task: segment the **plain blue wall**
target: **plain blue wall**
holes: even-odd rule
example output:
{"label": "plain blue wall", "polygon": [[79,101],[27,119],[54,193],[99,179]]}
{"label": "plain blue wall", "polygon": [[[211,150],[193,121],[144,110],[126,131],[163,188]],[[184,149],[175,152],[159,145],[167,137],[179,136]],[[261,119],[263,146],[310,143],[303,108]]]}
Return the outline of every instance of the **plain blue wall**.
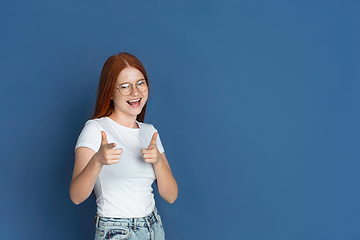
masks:
{"label": "plain blue wall", "polygon": [[134,54],[144,63],[151,81],[151,94],[146,120],[154,124],[160,132],[172,170],[179,184],[179,197],[172,206],[156,195],[157,204],[163,218],[168,239],[249,239],[253,240],[274,239],[360,239],[360,138],[360,44],[360,2],[355,0],[343,1],[203,1],[137,1],[27,1],[2,1],[0,5],[0,74],[1,120],[0,136],[1,162],[0,173],[1,195],[1,239],[93,239],[95,206],[93,197],[77,207],[70,201],[68,193],[74,158],[74,145],[83,125],[91,115],[102,65],[109,56],[124,51]]}

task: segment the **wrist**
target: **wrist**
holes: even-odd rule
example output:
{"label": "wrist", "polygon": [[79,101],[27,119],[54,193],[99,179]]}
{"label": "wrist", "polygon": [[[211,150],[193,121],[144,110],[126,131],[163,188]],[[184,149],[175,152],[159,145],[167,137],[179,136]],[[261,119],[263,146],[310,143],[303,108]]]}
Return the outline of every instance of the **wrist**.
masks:
{"label": "wrist", "polygon": [[98,153],[99,152],[95,153],[91,160],[91,161],[95,167],[97,167],[102,168],[104,164],[102,163],[101,158]]}
{"label": "wrist", "polygon": [[161,155],[159,155],[156,162],[153,163],[154,167],[156,166],[160,166],[164,163],[163,159]]}

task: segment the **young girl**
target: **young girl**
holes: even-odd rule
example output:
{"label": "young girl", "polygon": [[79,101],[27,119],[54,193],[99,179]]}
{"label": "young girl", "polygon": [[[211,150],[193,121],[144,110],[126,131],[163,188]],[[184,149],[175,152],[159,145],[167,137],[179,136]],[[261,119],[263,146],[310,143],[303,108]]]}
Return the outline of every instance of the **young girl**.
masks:
{"label": "young girl", "polygon": [[106,239],[147,239],[156,240],[165,239],[161,219],[157,211],[151,185],[155,181],[162,198],[171,204],[176,200],[178,192],[177,184],[171,172],[159,135],[153,125],[143,123],[149,91],[149,81],[144,66],[135,56],[127,53],[121,53],[108,58],[103,67],[99,84],[94,116],[92,120],[87,121],[77,141],[75,153],[75,161],[72,180],[70,188],[70,197],[75,204],[79,204],[88,198],[94,189],[96,198],[97,208],[95,240]]}

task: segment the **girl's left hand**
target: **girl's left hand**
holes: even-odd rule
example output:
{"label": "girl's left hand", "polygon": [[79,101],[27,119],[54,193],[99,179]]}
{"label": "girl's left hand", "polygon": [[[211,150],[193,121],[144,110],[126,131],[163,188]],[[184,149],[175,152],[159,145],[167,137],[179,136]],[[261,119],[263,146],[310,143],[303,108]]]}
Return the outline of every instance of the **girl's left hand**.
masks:
{"label": "girl's left hand", "polygon": [[156,142],[157,137],[158,133],[156,131],[153,135],[149,145],[147,149],[142,149],[141,151],[143,155],[145,162],[154,164],[160,161],[161,159],[161,155],[157,147]]}

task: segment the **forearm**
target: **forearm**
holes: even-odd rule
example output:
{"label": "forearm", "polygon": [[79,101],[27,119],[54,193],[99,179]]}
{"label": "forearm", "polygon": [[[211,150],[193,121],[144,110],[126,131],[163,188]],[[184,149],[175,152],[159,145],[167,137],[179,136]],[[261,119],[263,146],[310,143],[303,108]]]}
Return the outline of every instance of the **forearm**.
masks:
{"label": "forearm", "polygon": [[157,180],[157,185],[159,193],[163,199],[170,203],[173,203],[176,199],[178,195],[178,187],[176,181],[173,176],[169,167],[166,163],[164,159],[163,158],[154,164],[154,168]]}
{"label": "forearm", "polygon": [[86,200],[90,195],[94,187],[96,181],[99,175],[102,168],[102,164],[95,160],[96,156],[97,155],[94,155],[83,170],[81,171],[79,175],[72,180],[70,187],[70,197],[72,201],[76,204],[79,204]]}

